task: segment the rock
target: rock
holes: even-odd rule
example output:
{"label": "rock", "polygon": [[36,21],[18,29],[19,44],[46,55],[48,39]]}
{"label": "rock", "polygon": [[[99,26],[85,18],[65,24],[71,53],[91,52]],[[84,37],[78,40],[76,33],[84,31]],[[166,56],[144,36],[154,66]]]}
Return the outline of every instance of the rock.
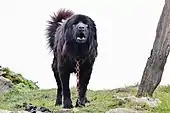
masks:
{"label": "rock", "polygon": [[1,65],[0,68],[0,76],[2,76],[2,75],[7,73],[3,71],[5,70],[4,69]]}
{"label": "rock", "polygon": [[68,109],[63,109],[56,111],[50,111],[48,108],[44,107],[39,107],[35,106],[30,103],[30,104],[25,103],[24,102],[22,107],[25,107],[25,112],[24,110],[22,111],[14,111],[4,110],[0,110],[0,113],[75,113],[79,111],[78,108]]}
{"label": "rock", "polygon": [[119,100],[120,100],[125,103],[130,102],[135,102],[133,106],[130,107],[132,108],[120,108],[112,109],[106,112],[107,113],[147,113],[146,109],[142,109],[142,106],[139,105],[145,104],[144,105],[146,104],[150,107],[157,107],[161,102],[160,100],[155,98],[145,97],[138,98],[134,96],[122,97],[113,96],[113,98],[115,98]]}
{"label": "rock", "polygon": [[31,112],[23,111],[12,111],[4,110],[0,110],[0,113],[29,113]]}
{"label": "rock", "polygon": [[[35,106],[30,103],[31,104],[23,103],[23,107],[25,107],[25,110],[31,113],[51,113],[54,111],[50,111],[48,108],[44,107],[39,107]],[[79,111],[77,108],[72,108],[74,109],[62,109],[56,112],[57,113],[75,113]]]}
{"label": "rock", "polygon": [[107,113],[148,113],[144,111],[139,111],[131,109],[125,108],[115,108],[117,109],[112,109],[106,112]]}
{"label": "rock", "polygon": [[30,80],[27,80],[27,79],[23,77],[24,76],[18,73],[16,73],[12,71],[8,68],[7,67],[5,68],[0,66],[0,76],[2,76],[10,80],[11,80],[11,82],[15,85],[13,86],[19,85],[16,87],[20,87],[20,83],[21,84],[25,84],[23,85],[21,85],[21,88],[24,89],[36,90],[40,88],[35,84],[38,82],[34,82]]}
{"label": "rock", "polygon": [[48,109],[49,108],[42,107],[38,107],[31,104],[23,103],[23,107],[24,106],[26,111],[33,113],[50,113],[53,112]]}
{"label": "rock", "polygon": [[116,93],[124,92],[129,93],[130,91],[132,91],[127,88],[117,88],[116,91]]}
{"label": "rock", "polygon": [[77,108],[73,108],[73,112],[75,113],[79,111],[79,109]]}
{"label": "rock", "polygon": [[5,78],[2,76],[0,76],[0,93],[5,92],[6,92],[10,91],[13,85],[13,84],[9,79]]}
{"label": "rock", "polygon": [[74,111],[70,109],[61,109],[61,110],[57,112],[59,113],[74,113]]}
{"label": "rock", "polygon": [[145,97],[138,98],[134,96],[131,96],[127,97],[117,97],[117,98],[122,100],[125,101],[129,101],[136,102],[141,104],[145,104],[145,103],[149,105],[150,107],[155,108],[153,107],[158,107],[158,105],[162,102],[160,100],[155,98]]}
{"label": "rock", "polygon": [[137,99],[133,100],[139,103],[146,103],[151,107],[158,107],[158,105],[162,102],[160,100],[155,98],[145,97],[138,98],[134,97]]}

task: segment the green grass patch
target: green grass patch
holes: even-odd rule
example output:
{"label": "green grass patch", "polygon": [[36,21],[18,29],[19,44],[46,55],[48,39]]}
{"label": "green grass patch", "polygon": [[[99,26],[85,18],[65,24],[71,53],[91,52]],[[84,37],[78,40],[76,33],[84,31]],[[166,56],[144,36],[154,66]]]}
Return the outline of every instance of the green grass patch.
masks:
{"label": "green grass patch", "polygon": [[[133,87],[128,87],[124,88],[127,90],[120,89],[110,90],[102,90],[96,91],[88,90],[87,95],[88,99],[92,102],[87,104],[86,103],[86,107],[80,108],[77,109],[80,110],[76,113],[103,113],[111,109],[121,107],[131,108],[136,109],[142,111],[148,111],[148,113],[170,113],[170,86],[162,86],[158,88],[154,94],[154,97],[160,99],[162,103],[156,108],[150,108],[148,105],[144,104],[138,104],[134,102],[125,102],[121,100],[116,98],[116,96],[122,97],[127,96],[136,95],[137,91],[137,88]],[[22,107],[23,103],[31,103],[36,106],[43,106],[48,108],[53,111],[57,111],[61,109],[61,106],[54,106],[56,97],[56,89],[51,89],[47,90],[24,90],[14,91],[14,90],[8,93],[0,94],[0,99],[1,103],[0,105],[0,109],[15,110],[23,110],[24,108]],[[73,101],[73,105],[75,105],[75,102],[77,98],[76,88],[72,88],[71,91]]]}

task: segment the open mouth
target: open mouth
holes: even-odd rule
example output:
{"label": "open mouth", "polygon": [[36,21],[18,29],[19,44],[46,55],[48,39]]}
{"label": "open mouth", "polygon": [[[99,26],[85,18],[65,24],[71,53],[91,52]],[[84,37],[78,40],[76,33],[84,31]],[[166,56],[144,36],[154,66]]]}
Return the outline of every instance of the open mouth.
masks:
{"label": "open mouth", "polygon": [[86,41],[87,39],[84,34],[85,33],[80,33],[80,35],[76,37],[76,40],[80,43],[82,43]]}

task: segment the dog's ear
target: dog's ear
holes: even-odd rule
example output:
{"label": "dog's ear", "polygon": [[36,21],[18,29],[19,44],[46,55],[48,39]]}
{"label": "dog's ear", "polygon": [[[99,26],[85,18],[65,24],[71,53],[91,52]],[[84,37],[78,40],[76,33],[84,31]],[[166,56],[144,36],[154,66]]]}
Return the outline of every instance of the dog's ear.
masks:
{"label": "dog's ear", "polygon": [[93,20],[94,31],[95,33],[94,38],[97,42],[97,30],[95,22]]}
{"label": "dog's ear", "polygon": [[94,40],[98,41],[97,40],[97,31],[95,29]]}
{"label": "dog's ear", "polygon": [[64,29],[64,33],[67,29],[72,29],[73,27],[73,21],[70,17],[69,19],[65,21]]}
{"label": "dog's ear", "polygon": [[95,40],[97,40],[97,30],[95,22],[89,17],[88,18],[88,22],[89,26],[90,36]]}
{"label": "dog's ear", "polygon": [[96,27],[92,25],[93,26],[89,27],[89,34],[91,38],[97,41],[97,32]]}
{"label": "dog's ear", "polygon": [[73,28],[72,30],[73,26],[71,19],[68,19],[64,26],[64,27],[63,31],[65,36],[65,40],[68,42],[72,40],[73,40]]}

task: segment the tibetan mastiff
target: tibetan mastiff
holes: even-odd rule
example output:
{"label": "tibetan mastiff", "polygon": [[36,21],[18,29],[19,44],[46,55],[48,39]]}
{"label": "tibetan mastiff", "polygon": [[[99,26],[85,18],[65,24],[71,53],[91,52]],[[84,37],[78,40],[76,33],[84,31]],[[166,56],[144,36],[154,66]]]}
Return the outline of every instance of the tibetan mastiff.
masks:
{"label": "tibetan mastiff", "polygon": [[54,14],[48,22],[48,25],[46,31],[48,44],[50,48],[53,53],[54,57],[53,56],[52,70],[54,74],[57,84],[58,88],[57,90],[56,105],[60,105],[63,104],[63,108],[71,108],[73,107],[71,97],[69,85],[70,74],[72,73],[76,73],[77,75],[77,83],[78,97],[76,102],[76,106],[85,106],[85,103],[88,101],[86,97],[86,92],[87,88],[91,75],[94,63],[98,53],[97,50],[98,45],[97,40],[97,31],[95,23],[90,17],[85,15],[79,14],[75,14],[71,10],[61,9],[60,9],[56,15],[54,12]]}

